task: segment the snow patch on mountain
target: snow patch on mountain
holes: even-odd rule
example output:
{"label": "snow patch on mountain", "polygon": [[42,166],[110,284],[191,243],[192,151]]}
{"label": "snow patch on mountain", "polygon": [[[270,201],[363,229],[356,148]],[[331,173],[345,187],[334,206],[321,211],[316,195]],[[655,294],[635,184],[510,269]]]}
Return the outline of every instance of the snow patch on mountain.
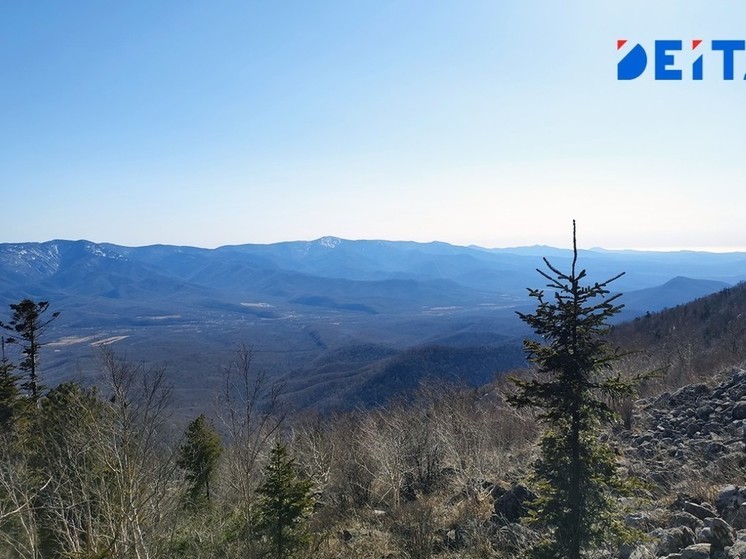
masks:
{"label": "snow patch on mountain", "polygon": [[326,236],[321,238],[316,241],[319,245],[329,249],[333,249],[337,247],[342,243],[342,239],[336,237],[330,236]]}
{"label": "snow patch on mountain", "polygon": [[50,243],[26,243],[22,244],[8,244],[0,245],[0,260],[5,268],[17,273],[25,275],[30,274],[46,276],[54,274],[60,268],[59,249],[58,244]]}

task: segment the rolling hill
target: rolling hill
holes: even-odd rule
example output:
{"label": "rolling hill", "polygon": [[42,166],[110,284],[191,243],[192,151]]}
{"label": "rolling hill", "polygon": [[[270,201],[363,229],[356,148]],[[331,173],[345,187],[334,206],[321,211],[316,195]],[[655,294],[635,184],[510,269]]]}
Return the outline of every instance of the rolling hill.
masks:
{"label": "rolling hill", "polygon": [[[96,382],[99,345],[109,344],[127,359],[145,366],[165,366],[174,386],[178,406],[187,410],[193,402],[213,397],[221,385],[221,370],[229,363],[239,342],[255,348],[255,365],[286,384],[288,401],[295,406],[335,407],[379,402],[432,376],[475,384],[486,382],[496,372],[523,364],[520,343],[527,332],[514,313],[530,309],[525,287],[541,287],[542,280],[535,271],[545,254],[560,268],[569,264],[570,251],[540,247],[489,250],[434,242],[352,241],[327,236],[315,241],[221,247],[213,249],[161,245],[138,247],[60,240],[41,243],[0,244],[0,309],[25,297],[47,301],[62,314],[48,334],[50,343],[42,352],[48,384],[74,378],[89,383]],[[746,254],[654,253],[594,249],[580,252],[581,263],[596,281],[627,271],[613,287],[625,292],[625,320],[684,303],[746,279]]]}

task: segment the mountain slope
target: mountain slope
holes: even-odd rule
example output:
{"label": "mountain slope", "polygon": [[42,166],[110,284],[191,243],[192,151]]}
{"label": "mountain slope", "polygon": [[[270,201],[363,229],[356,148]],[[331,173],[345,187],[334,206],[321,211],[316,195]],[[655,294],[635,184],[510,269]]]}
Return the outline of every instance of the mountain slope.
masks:
{"label": "mountain slope", "polygon": [[[526,287],[541,287],[543,280],[535,273],[544,253],[560,268],[569,264],[569,251],[544,247],[492,250],[433,242],[351,241],[326,236],[315,241],[221,247],[217,249],[161,245],[134,247],[61,240],[38,243],[0,244],[0,309],[25,297],[48,301],[61,315],[47,335],[56,344],[45,349],[44,360],[48,383],[81,377],[92,383],[97,375],[97,346],[112,343],[118,352],[140,364],[166,366],[182,405],[212,396],[220,387],[220,372],[240,342],[256,348],[256,366],[285,381],[298,402],[331,406],[334,400],[374,403],[429,376],[455,378],[473,383],[482,382],[500,369],[521,364],[520,340],[529,333],[514,312],[531,310]],[[626,318],[677,304],[746,277],[746,258],[741,254],[611,252],[596,250],[581,252],[581,262],[594,279],[603,280],[622,271],[628,272],[613,286],[625,292]],[[344,356],[362,347],[386,348],[385,356],[364,350],[365,360],[351,361]]]}
{"label": "mountain slope", "polygon": [[724,281],[694,279],[680,276],[672,279],[660,286],[630,292],[623,294],[623,302],[625,306],[625,314],[635,316],[677,306],[722,290],[730,286]]}
{"label": "mountain slope", "polygon": [[681,384],[711,374],[720,368],[742,362],[746,357],[746,283],[739,284],[684,304],[655,313],[650,313],[614,327],[611,338],[613,342],[628,350],[637,352],[644,357],[644,365],[647,370],[660,369],[667,377],[675,376],[681,379],[674,384]]}

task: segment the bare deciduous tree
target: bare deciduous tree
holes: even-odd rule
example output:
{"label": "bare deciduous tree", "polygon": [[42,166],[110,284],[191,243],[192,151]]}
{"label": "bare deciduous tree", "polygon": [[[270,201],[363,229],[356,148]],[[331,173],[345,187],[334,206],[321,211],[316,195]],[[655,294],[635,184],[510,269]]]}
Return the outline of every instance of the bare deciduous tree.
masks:
{"label": "bare deciduous tree", "polygon": [[61,553],[69,556],[96,557],[118,559],[154,559],[161,556],[171,529],[169,522],[176,512],[183,487],[177,475],[173,450],[164,437],[171,391],[165,380],[163,370],[145,370],[119,359],[107,347],[102,354],[102,364],[108,399],[73,385],[63,385],[52,391],[42,411],[43,441],[42,463],[56,482],[44,495],[45,528]]}
{"label": "bare deciduous tree", "polygon": [[224,371],[224,390],[219,402],[218,415],[229,438],[224,457],[224,469],[223,477],[228,493],[227,500],[232,501],[239,518],[244,534],[244,553],[251,556],[252,550],[250,545],[255,494],[260,483],[261,461],[268,454],[270,444],[283,422],[284,418],[279,399],[283,388],[282,384],[270,381],[266,373],[252,366],[253,351],[243,344],[236,353],[235,358]]}
{"label": "bare deciduous tree", "polygon": [[6,552],[8,557],[21,557],[31,559],[38,559],[42,558],[38,524],[37,497],[51,485],[53,481],[50,477],[45,479],[36,476],[26,453],[13,452],[8,440],[0,440],[0,552]]}

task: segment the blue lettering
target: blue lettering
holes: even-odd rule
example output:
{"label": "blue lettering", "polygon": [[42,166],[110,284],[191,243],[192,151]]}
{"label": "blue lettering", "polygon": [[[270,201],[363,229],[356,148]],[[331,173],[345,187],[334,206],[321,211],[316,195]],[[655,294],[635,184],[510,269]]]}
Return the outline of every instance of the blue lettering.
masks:
{"label": "blue lettering", "polygon": [[643,47],[639,43],[618,63],[617,74],[617,80],[633,80],[643,74],[647,64],[647,55]]}
{"label": "blue lettering", "polygon": [[700,55],[693,64],[692,74],[693,80],[703,80],[703,57],[704,56]]}
{"label": "blue lettering", "polygon": [[746,41],[742,40],[712,40],[712,50],[718,50],[723,52],[723,80],[734,80],[734,52],[737,50],[746,50]]}
{"label": "blue lettering", "polygon": [[682,70],[668,67],[674,64],[674,56],[668,53],[668,51],[682,51],[682,41],[678,40],[657,40],[655,43],[655,80],[682,80]]}

